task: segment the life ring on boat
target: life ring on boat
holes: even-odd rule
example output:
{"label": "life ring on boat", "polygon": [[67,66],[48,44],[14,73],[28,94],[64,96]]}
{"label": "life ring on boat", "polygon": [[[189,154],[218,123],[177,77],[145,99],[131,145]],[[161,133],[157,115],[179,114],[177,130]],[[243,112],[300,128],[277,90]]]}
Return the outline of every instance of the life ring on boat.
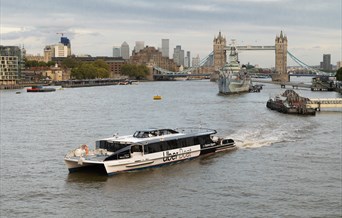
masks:
{"label": "life ring on boat", "polygon": [[88,155],[89,151],[89,149],[87,145],[85,144],[84,143],[81,147],[82,150],[85,150],[86,155]]}

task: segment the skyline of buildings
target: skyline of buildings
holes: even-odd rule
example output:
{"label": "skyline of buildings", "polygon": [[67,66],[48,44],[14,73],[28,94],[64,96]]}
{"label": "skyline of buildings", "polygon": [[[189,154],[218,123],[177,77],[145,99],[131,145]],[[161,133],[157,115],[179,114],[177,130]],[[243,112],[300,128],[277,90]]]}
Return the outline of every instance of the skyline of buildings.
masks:
{"label": "skyline of buildings", "polygon": [[[44,57],[43,55],[45,63],[53,57],[66,57],[71,55],[71,49],[71,45],[70,40],[62,35],[60,42],[52,45],[45,46],[44,51]],[[127,61],[133,52],[137,52],[146,46],[144,41],[135,41],[135,45],[133,50],[130,50],[130,46],[125,40],[121,46],[112,46],[112,57],[122,57]],[[178,65],[186,67],[191,67],[192,59],[191,57],[189,58],[182,54],[182,50],[181,53],[177,54],[178,50],[177,46],[173,49],[176,49],[176,54],[172,54],[172,58],[174,56],[176,57],[175,61],[176,61]],[[162,52],[163,56],[167,57],[168,55],[170,39],[163,39],[162,37],[161,42],[162,46],[157,49]],[[212,58],[213,64],[215,64],[215,60],[222,60],[221,56],[224,56],[222,51],[220,55],[214,54]],[[28,54],[31,59],[35,59],[40,60],[39,54],[37,55]],[[224,36],[224,39],[220,39],[221,33],[220,30],[218,37],[214,37],[214,41],[219,39],[220,40],[226,40]],[[311,65],[315,67],[320,67],[325,70],[330,68],[323,68],[321,62],[317,65]],[[92,56],[87,54],[72,54],[79,57],[84,56]],[[334,67],[339,66],[340,61],[337,61],[335,66],[333,63],[330,70]],[[211,61],[207,60],[205,66],[209,66]],[[214,43],[213,50],[215,50],[215,46],[220,46],[220,45]],[[254,63],[251,65],[260,66],[258,63]],[[217,65],[221,65],[221,63],[217,64]],[[184,54],[186,52],[183,50]],[[221,46],[224,45],[224,42]],[[331,61],[331,55],[330,58]]]}
{"label": "skyline of buildings", "polygon": [[[200,66],[201,60],[199,55],[191,58],[191,52],[187,51],[185,57],[185,52],[181,45],[177,45],[173,50],[172,59],[169,58],[169,39],[161,39],[162,44],[162,48],[156,48],[152,46],[145,45],[145,41],[135,41],[134,49],[130,50],[129,44],[125,41],[119,46],[112,46],[113,57],[102,56],[93,58],[89,55],[76,55],[75,57],[79,58],[83,57],[82,60],[93,61],[100,58],[105,59],[110,66],[111,74],[120,74],[120,68],[124,63],[143,64],[150,66],[162,66],[171,71],[177,71],[181,69]],[[72,56],[70,40],[66,37],[61,36],[59,43],[44,46],[44,56],[37,56],[26,54],[26,50],[17,46],[1,46],[0,53],[1,64],[0,67],[0,80],[3,85],[7,81],[14,81],[20,78],[21,69],[24,69],[24,58],[30,60],[43,61],[47,62],[53,60],[58,60],[58,58],[64,58]],[[206,67],[215,67],[212,69],[218,69],[226,63],[226,53],[225,49],[226,43],[226,38],[219,32],[218,36],[213,39],[213,54],[208,57],[202,64]],[[276,58],[276,65],[280,69],[275,69],[282,72],[287,72],[287,38],[281,31],[280,36],[277,36],[275,41],[276,45],[276,57],[280,55],[283,58]],[[323,61],[319,64],[320,69],[330,71],[334,68],[331,62],[331,54],[323,54]],[[337,67],[341,66],[341,61],[336,63]]]}

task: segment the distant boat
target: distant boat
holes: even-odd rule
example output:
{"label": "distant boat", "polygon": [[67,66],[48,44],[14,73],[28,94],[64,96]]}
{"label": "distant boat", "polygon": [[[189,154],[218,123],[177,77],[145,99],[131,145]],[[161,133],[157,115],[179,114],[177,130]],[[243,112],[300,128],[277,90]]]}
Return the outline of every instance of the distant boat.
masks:
{"label": "distant boat", "polygon": [[155,95],[153,98],[153,100],[161,100],[162,98],[163,97],[159,95]]}
{"label": "distant boat", "polygon": [[27,92],[53,92],[57,90],[54,88],[46,88],[42,86],[32,86],[32,87],[27,89]]}

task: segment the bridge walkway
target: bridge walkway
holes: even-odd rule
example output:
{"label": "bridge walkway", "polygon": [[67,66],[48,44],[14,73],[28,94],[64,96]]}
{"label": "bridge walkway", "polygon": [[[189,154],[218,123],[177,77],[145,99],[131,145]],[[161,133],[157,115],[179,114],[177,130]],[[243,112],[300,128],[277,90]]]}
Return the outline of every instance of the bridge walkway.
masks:
{"label": "bridge walkway", "polygon": [[342,108],[342,98],[328,98],[324,99],[311,99],[305,103],[308,108],[313,108],[317,110],[319,110],[322,108]]}

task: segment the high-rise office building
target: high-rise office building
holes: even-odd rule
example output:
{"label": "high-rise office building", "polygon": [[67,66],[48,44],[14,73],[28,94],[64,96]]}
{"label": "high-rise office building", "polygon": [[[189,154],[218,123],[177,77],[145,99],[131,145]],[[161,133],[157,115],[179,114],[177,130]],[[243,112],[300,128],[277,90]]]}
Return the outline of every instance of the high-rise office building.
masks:
{"label": "high-rise office building", "polygon": [[67,57],[71,56],[71,47],[70,40],[66,37],[64,37],[62,36],[59,43],[53,45],[49,45],[45,46],[44,51],[44,60],[45,62],[52,61],[50,60],[54,57]]}
{"label": "high-rise office building", "polygon": [[175,63],[179,66],[184,66],[184,50],[182,50],[180,45],[177,45],[175,49],[174,47],[174,51],[173,58]]}
{"label": "high-rise office building", "polygon": [[[191,66],[191,57],[190,57],[190,51],[187,51],[187,64],[186,65],[187,65],[187,67],[190,67]],[[184,61],[185,62],[185,61]],[[185,63],[184,63],[185,64]]]}
{"label": "high-rise office building", "polygon": [[144,48],[144,41],[136,41],[135,43],[134,52],[137,53]]}
{"label": "high-rise office building", "polygon": [[320,68],[324,70],[332,70],[331,58],[331,54],[323,54],[323,62],[320,63]]}
{"label": "high-rise office building", "polygon": [[197,67],[200,66],[200,58],[198,54],[197,57],[193,57],[192,60],[192,65],[193,67]]}
{"label": "high-rise office building", "polygon": [[162,46],[161,50],[163,58],[164,57],[169,57],[169,39],[162,39]]}
{"label": "high-rise office building", "polygon": [[189,68],[189,61],[187,56],[185,56],[184,59],[184,66],[185,68]]}
{"label": "high-rise office building", "polygon": [[67,37],[63,37],[63,35],[60,40],[60,43],[67,47],[67,49],[65,49],[67,53],[67,57],[70,56],[71,56],[71,45],[70,41]]}
{"label": "high-rise office building", "polygon": [[52,57],[66,57],[70,56],[71,51],[70,50],[67,46],[62,43],[59,43],[52,46],[53,51],[52,52]]}
{"label": "high-rise office building", "polygon": [[121,57],[121,48],[118,46],[113,46],[113,57]]}
{"label": "high-rise office building", "polygon": [[121,48],[121,55],[123,59],[128,60],[130,57],[129,50],[129,46],[126,41],[122,43]]}

